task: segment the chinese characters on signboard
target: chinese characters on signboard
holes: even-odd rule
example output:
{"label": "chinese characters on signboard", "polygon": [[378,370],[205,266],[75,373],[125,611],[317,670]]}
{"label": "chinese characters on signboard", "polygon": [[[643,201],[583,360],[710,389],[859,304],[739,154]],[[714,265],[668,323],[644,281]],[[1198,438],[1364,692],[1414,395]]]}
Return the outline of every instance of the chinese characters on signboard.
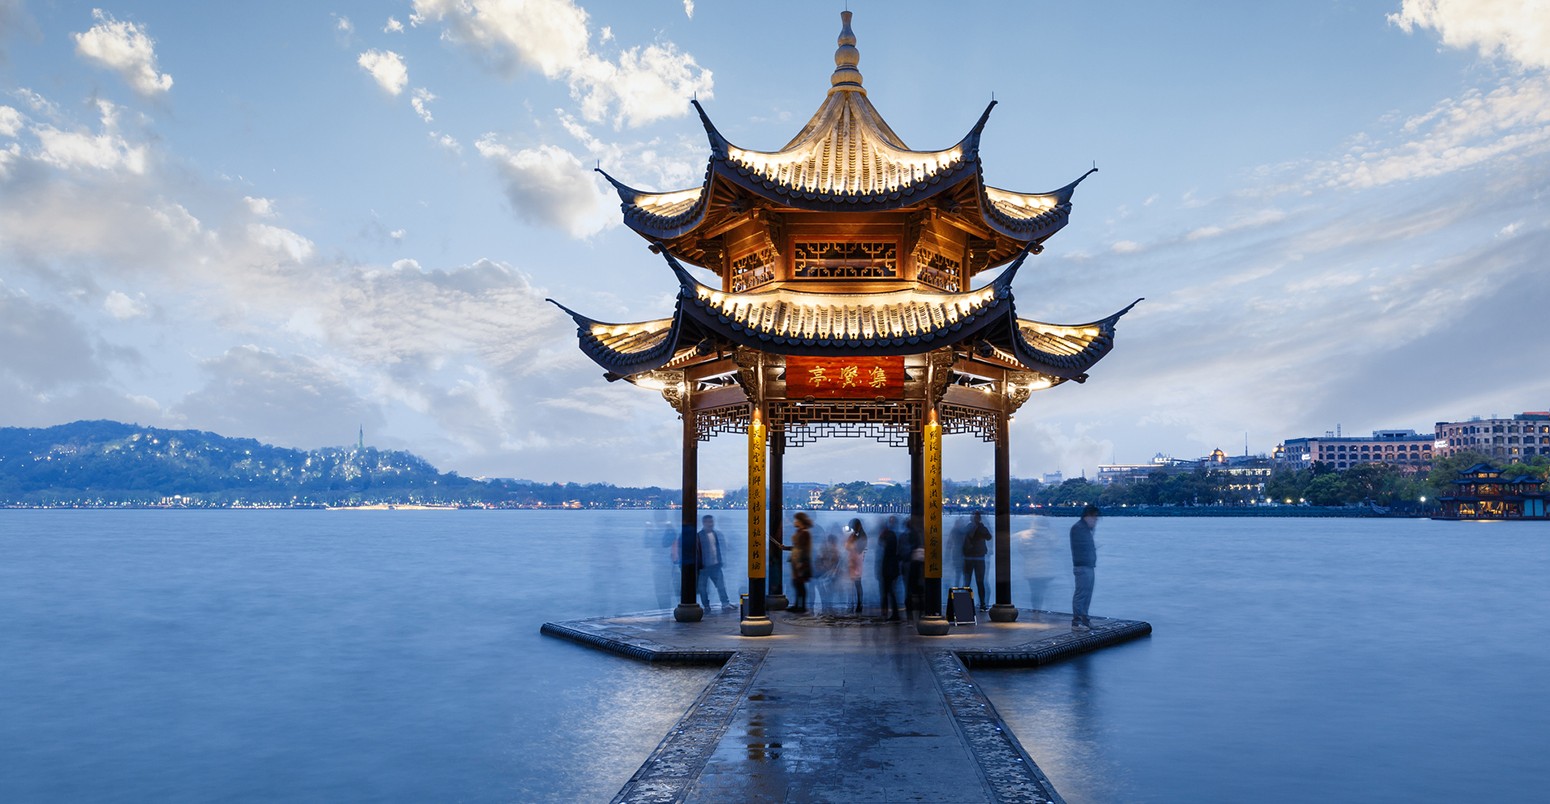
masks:
{"label": "chinese characters on signboard", "polygon": [[828,358],[788,356],[786,360],[787,398],[798,399],[807,397],[849,399],[902,398],[904,385],[904,360],[902,356],[882,357]]}

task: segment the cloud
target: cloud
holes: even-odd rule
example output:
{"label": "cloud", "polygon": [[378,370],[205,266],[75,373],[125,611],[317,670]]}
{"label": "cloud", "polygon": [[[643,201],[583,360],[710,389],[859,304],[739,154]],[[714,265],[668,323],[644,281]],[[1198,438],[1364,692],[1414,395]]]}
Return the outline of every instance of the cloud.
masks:
{"label": "cloud", "polygon": [[36,125],[31,132],[36,138],[39,148],[37,154],[41,161],[59,167],[74,170],[93,170],[141,175],[146,172],[148,160],[148,148],[142,144],[131,143],[118,130],[118,108],[108,101],[98,101],[100,129],[96,134],[83,129],[63,130],[47,125]]}
{"label": "cloud", "polygon": [[100,379],[105,373],[91,339],[80,322],[58,307],[35,301],[27,295],[13,291],[0,284],[0,353],[6,356],[0,363],[0,373],[34,392],[48,392],[70,384]]}
{"label": "cloud", "polygon": [[383,29],[383,33],[401,33],[405,30],[403,23],[390,15]]}
{"label": "cloud", "polygon": [[149,313],[145,300],[144,294],[139,294],[137,298],[132,298],[123,292],[115,290],[109,293],[103,304],[105,311],[114,318],[120,321],[143,317]]}
{"label": "cloud", "polygon": [[427,124],[433,122],[433,117],[427,105],[438,97],[425,88],[416,88],[411,98],[411,104],[415,112]]}
{"label": "cloud", "polygon": [[684,9],[687,17],[691,19],[693,18],[694,10],[695,7],[694,0],[683,0]]}
{"label": "cloud", "polygon": [[[565,81],[587,120],[611,119],[616,127],[645,125],[657,120],[687,114],[687,100],[696,95],[711,97],[713,88],[712,74],[670,42],[626,49],[612,59],[592,50],[588,13],[570,0],[415,0],[415,22],[438,21],[447,25],[447,37],[475,51],[502,71],[511,72],[520,66],[535,70],[548,79]],[[610,37],[602,35],[599,40],[605,44]]]}
{"label": "cloud", "polygon": [[357,61],[360,67],[370,75],[384,91],[394,96],[400,95],[408,82],[408,75],[406,67],[401,56],[395,52],[372,49],[360,54]]}
{"label": "cloud", "polygon": [[173,78],[168,74],[158,72],[153,41],[135,23],[119,21],[99,8],[92,12],[97,24],[84,33],[72,34],[76,47],[76,52],[87,59],[118,72],[138,94],[152,96],[167,92],[173,86]]}
{"label": "cloud", "polygon": [[1550,67],[1550,12],[1540,0],[1404,0],[1400,11],[1387,15],[1387,21],[1412,34],[1417,28],[1435,30],[1447,46],[1460,49],[1476,48],[1483,57],[1506,59],[1522,69],[1542,69]]}
{"label": "cloud", "polygon": [[448,134],[431,131],[428,136],[437,146],[458,155],[462,155],[462,145],[457,139]]}
{"label": "cloud", "polygon": [[384,419],[380,406],[361,397],[337,368],[302,355],[289,355],[255,345],[241,345],[199,364],[206,383],[173,407],[173,414],[187,422],[187,426],[299,448],[311,448],[349,443],[360,425],[379,430]]}
{"label": "cloud", "polygon": [[1363,189],[1447,174],[1488,165],[1498,165],[1532,159],[1550,151],[1550,74],[1508,81],[1489,91],[1473,89],[1456,98],[1444,99],[1427,112],[1405,120],[1397,131],[1388,134],[1395,142],[1387,143],[1369,136],[1358,137],[1343,157],[1312,168],[1309,178],[1317,186]]}
{"label": "cloud", "polygon": [[0,137],[12,138],[16,136],[21,130],[24,119],[20,112],[11,106],[0,106]]}
{"label": "cloud", "polygon": [[570,151],[550,145],[514,150],[496,141],[492,135],[486,135],[475,143],[477,151],[493,164],[503,181],[506,195],[518,217],[528,221],[558,228],[577,238],[586,237],[617,224],[614,204],[609,203],[609,192],[602,187],[598,178]]}
{"label": "cloud", "polygon": [[347,36],[354,33],[354,25],[349,18],[345,16],[337,14],[332,14],[336,22],[335,27],[336,32]]}
{"label": "cloud", "polygon": [[244,196],[243,200],[253,215],[259,218],[271,218],[275,216],[273,201],[270,199],[260,197]]}

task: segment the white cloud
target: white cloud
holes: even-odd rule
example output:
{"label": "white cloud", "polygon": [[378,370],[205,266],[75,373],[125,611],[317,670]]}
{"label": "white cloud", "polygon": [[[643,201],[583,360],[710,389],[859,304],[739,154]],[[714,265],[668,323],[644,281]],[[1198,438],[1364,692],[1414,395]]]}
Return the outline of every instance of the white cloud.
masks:
{"label": "white cloud", "polygon": [[247,231],[250,241],[276,261],[300,264],[310,260],[316,251],[312,242],[296,232],[283,228],[261,223],[252,223],[247,225]]}
{"label": "white cloud", "polygon": [[1445,45],[1461,49],[1476,48],[1484,57],[1508,59],[1522,68],[1537,69],[1550,68],[1550,10],[1542,0],[1403,0],[1401,11],[1387,15],[1388,21],[1410,34],[1417,28],[1436,30]]}
{"label": "white cloud", "polygon": [[[712,96],[712,75],[670,42],[627,49],[611,60],[591,48],[588,13],[570,0],[415,0],[415,18],[445,22],[451,39],[469,46],[506,71],[523,65],[553,80],[565,80],[588,120],[612,119],[615,127],[644,125],[660,119],[687,114],[687,100],[695,95]],[[602,35],[599,42],[606,43],[610,37]]]}
{"label": "white cloud", "polygon": [[694,0],[683,0],[683,3],[686,16],[692,20],[695,7]]}
{"label": "white cloud", "polygon": [[1141,251],[1142,247],[1140,244],[1129,240],[1121,240],[1114,243],[1111,248],[1113,252],[1120,254],[1132,254]]}
{"label": "white cloud", "polygon": [[347,35],[352,34],[354,30],[353,24],[349,18],[343,15],[333,14],[336,21],[335,30],[340,33]]}
{"label": "white cloud", "polygon": [[406,237],[407,233],[406,229],[399,228],[401,229],[396,229],[389,232],[389,236],[395,243],[399,243]]}
{"label": "white cloud", "polygon": [[1406,120],[1392,136],[1400,141],[1388,145],[1368,137],[1360,137],[1342,158],[1313,168],[1311,178],[1316,185],[1331,187],[1370,188],[1488,165],[1501,165],[1541,155],[1550,150],[1550,74],[1510,81],[1490,91],[1471,90],[1458,99],[1445,99],[1426,113]]}
{"label": "white cloud", "polygon": [[460,156],[462,152],[461,143],[451,135],[432,131],[428,135],[433,142],[440,147]]}
{"label": "white cloud", "polygon": [[429,103],[438,97],[425,88],[416,88],[413,92],[411,99],[411,105],[416,113],[424,122],[429,123],[433,122],[433,117],[428,107]]}
{"label": "white cloud", "polygon": [[486,135],[475,144],[479,153],[493,163],[505,183],[506,194],[516,214],[522,219],[558,228],[577,238],[586,237],[617,224],[615,208],[609,201],[611,193],[603,188],[595,174],[586,168],[576,156],[565,149],[550,145],[514,150],[495,141],[492,135]]}
{"label": "white cloud", "polygon": [[357,61],[360,67],[370,75],[383,90],[394,96],[400,95],[408,82],[408,75],[406,67],[401,56],[393,51],[383,51],[372,49],[360,54]]}
{"label": "white cloud", "polygon": [[402,33],[404,30],[404,25],[394,17],[390,16],[387,21],[383,29],[383,33]]}
{"label": "white cloud", "polygon": [[99,101],[101,128],[99,133],[77,130],[66,131],[47,125],[34,126],[33,130],[40,147],[38,156],[43,162],[66,169],[89,169],[113,172],[120,171],[131,174],[144,174],[147,168],[148,150],[144,144],[132,144],[119,133],[117,122],[117,107],[106,101]]}
{"label": "white cloud", "polygon": [[119,73],[137,93],[147,96],[168,92],[174,82],[169,74],[158,72],[153,41],[135,23],[119,21],[100,9],[95,9],[92,17],[99,23],[84,33],[72,34],[76,47],[76,52],[86,58]]}
{"label": "white cloud", "polygon": [[24,119],[21,113],[13,107],[7,106],[0,106],[0,136],[7,137],[14,137],[20,132]]}
{"label": "white cloud", "polygon": [[252,214],[257,217],[262,218],[271,218],[275,216],[273,201],[270,199],[260,197],[244,196],[243,200]]}
{"label": "white cloud", "polygon": [[146,316],[148,311],[143,294],[139,294],[137,298],[133,298],[120,291],[114,290],[104,299],[103,305],[106,312],[114,318],[121,321]]}

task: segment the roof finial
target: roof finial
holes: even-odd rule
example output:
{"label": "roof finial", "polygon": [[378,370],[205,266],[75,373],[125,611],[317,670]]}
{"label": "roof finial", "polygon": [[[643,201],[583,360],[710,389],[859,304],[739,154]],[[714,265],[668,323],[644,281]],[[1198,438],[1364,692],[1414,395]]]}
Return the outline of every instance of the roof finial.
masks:
{"label": "roof finial", "polygon": [[852,12],[848,10],[841,12],[842,29],[839,35],[835,59],[836,68],[831,78],[831,92],[839,90],[866,92],[862,87],[862,76],[857,66],[859,62],[859,52],[855,46],[856,38],[850,27]]}

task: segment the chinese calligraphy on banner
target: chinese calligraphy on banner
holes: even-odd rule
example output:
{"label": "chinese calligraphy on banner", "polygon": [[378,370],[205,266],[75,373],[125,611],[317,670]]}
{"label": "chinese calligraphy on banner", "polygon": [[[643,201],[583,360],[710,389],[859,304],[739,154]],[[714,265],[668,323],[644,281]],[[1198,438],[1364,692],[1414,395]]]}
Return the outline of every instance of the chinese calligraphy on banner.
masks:
{"label": "chinese calligraphy on banner", "polygon": [[841,358],[788,356],[786,360],[787,398],[798,399],[810,396],[816,398],[868,399],[877,397],[894,398],[902,397],[904,385],[904,360],[903,356]]}

